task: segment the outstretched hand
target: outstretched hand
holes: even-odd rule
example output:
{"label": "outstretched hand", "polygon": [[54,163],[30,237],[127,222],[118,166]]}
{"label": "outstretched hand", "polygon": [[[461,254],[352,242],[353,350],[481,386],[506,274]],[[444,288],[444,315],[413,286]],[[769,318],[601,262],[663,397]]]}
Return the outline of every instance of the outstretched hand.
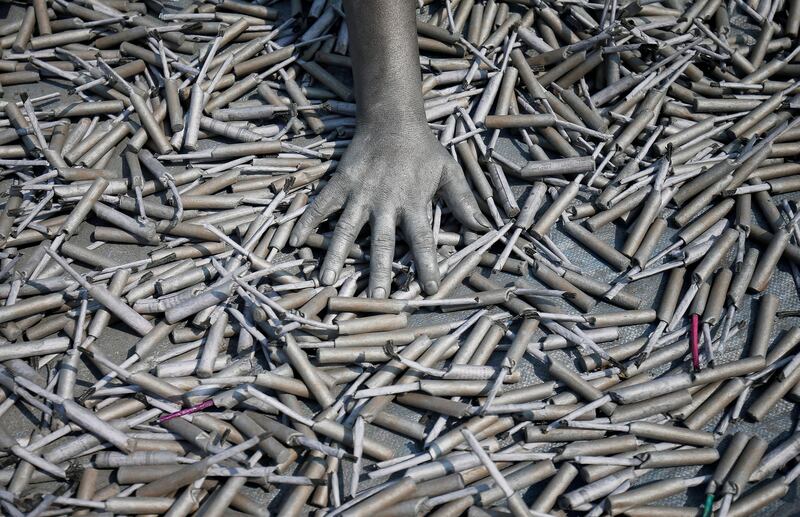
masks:
{"label": "outstretched hand", "polygon": [[320,274],[321,284],[328,285],[335,283],[350,249],[365,223],[369,222],[371,229],[370,271],[369,292],[372,297],[383,298],[390,292],[395,244],[395,229],[398,225],[413,254],[419,283],[427,294],[434,294],[438,289],[440,278],[431,224],[431,200],[439,192],[457,219],[474,232],[490,230],[490,223],[481,212],[460,167],[433,135],[425,123],[413,123],[406,126],[381,123],[378,127],[359,125],[352,142],[342,158],[336,172],[295,226],[290,241],[291,246],[301,246],[312,231],[325,219],[339,210],[343,211],[337,222]]}

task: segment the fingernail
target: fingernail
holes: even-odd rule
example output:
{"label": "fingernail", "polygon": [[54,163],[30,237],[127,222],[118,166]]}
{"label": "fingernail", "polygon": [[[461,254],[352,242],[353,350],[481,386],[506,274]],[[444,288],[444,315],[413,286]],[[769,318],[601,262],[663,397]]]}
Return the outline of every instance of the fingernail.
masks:
{"label": "fingernail", "polygon": [[491,224],[487,218],[480,212],[475,212],[474,215],[475,220],[481,225],[487,229],[491,229]]}
{"label": "fingernail", "polygon": [[424,284],[424,289],[427,294],[435,294],[438,290],[438,283],[435,281],[429,281]]}
{"label": "fingernail", "polygon": [[299,238],[296,236],[291,236],[289,240],[289,245],[293,247],[297,247],[300,245]]}
{"label": "fingernail", "polygon": [[386,293],[385,289],[381,287],[378,287],[372,290],[372,298],[381,298],[381,299],[386,297]]}
{"label": "fingernail", "polygon": [[325,270],[322,275],[321,280],[322,284],[326,285],[330,285],[334,283],[336,278],[336,273],[332,270]]}

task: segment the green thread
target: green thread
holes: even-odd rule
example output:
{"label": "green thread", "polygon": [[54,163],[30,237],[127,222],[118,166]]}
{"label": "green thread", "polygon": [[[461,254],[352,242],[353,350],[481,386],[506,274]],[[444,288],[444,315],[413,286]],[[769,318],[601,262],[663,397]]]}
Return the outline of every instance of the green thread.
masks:
{"label": "green thread", "polygon": [[703,517],[711,517],[714,499],[714,495],[712,492],[711,494],[707,494],[706,499],[704,504],[704,508]]}

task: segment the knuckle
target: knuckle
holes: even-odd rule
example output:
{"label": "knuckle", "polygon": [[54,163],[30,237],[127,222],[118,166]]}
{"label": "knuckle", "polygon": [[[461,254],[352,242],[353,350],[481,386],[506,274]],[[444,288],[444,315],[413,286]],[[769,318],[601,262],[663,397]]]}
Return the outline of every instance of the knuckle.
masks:
{"label": "knuckle", "polygon": [[312,221],[319,221],[324,217],[324,213],[321,207],[321,203],[317,200],[310,206],[307,213],[303,214],[303,218],[301,218],[301,225],[304,221],[307,224]]}
{"label": "knuckle", "polygon": [[450,208],[454,211],[458,211],[465,208],[472,208],[475,203],[472,197],[469,193],[462,193],[457,195],[454,203],[456,206]]}
{"label": "knuckle", "polygon": [[393,257],[393,253],[387,248],[382,249],[373,247],[370,254],[370,266],[372,270],[379,269],[383,270],[388,269]]}
{"label": "knuckle", "polygon": [[421,254],[430,254],[433,250],[433,242],[429,235],[422,231],[417,231],[412,234],[410,238],[412,247],[416,250]]}
{"label": "knuckle", "polygon": [[346,179],[338,175],[334,175],[325,186],[324,186],[315,198],[321,202],[328,203],[332,203],[341,197],[342,193],[346,191],[348,186]]}
{"label": "knuckle", "polygon": [[334,184],[339,186],[344,187],[350,184],[357,179],[357,175],[355,172],[353,167],[349,167],[345,166],[337,169],[336,173],[329,184],[332,185]]}
{"label": "knuckle", "polygon": [[358,229],[358,227],[355,221],[355,217],[345,217],[341,218],[336,222],[335,229],[335,236],[340,236],[347,237],[354,236]]}
{"label": "knuckle", "polygon": [[394,235],[386,232],[375,232],[371,238],[371,243],[373,248],[378,251],[388,251],[394,247]]}
{"label": "knuckle", "polygon": [[293,229],[293,233],[296,232],[302,232],[315,227],[313,214],[309,211],[302,215]]}

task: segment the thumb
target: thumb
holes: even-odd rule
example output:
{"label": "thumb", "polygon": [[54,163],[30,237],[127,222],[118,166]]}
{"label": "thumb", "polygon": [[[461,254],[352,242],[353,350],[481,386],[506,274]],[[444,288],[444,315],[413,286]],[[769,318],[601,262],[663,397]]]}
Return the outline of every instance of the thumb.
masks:
{"label": "thumb", "polygon": [[473,231],[484,232],[492,228],[488,219],[483,215],[470,187],[461,169],[457,164],[446,166],[439,190],[442,197],[451,211],[459,221]]}

